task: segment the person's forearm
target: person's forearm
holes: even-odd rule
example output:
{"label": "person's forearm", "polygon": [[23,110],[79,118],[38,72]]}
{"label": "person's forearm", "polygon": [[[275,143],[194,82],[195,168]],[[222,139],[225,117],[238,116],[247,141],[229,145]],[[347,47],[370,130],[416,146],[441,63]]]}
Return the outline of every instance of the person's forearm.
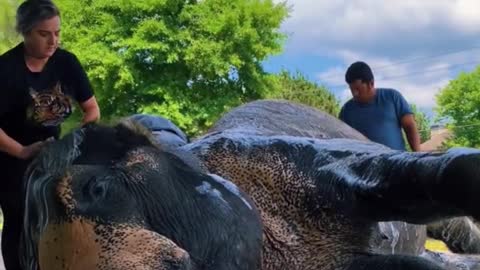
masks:
{"label": "person's forearm", "polygon": [[100,109],[97,102],[95,97],[93,95],[92,97],[85,101],[79,104],[82,109],[83,114],[82,125],[93,122],[97,122],[100,118]]}
{"label": "person's forearm", "polygon": [[98,109],[93,109],[83,113],[82,125],[89,123],[98,121],[100,118],[100,113]]}
{"label": "person's forearm", "polygon": [[24,146],[19,143],[15,140],[9,136],[0,128],[0,151],[1,151],[10,155],[16,157],[20,158],[21,157]]}
{"label": "person's forearm", "polygon": [[421,150],[420,147],[420,136],[418,131],[417,130],[416,126],[412,126],[405,129],[407,139],[412,150],[416,152]]}

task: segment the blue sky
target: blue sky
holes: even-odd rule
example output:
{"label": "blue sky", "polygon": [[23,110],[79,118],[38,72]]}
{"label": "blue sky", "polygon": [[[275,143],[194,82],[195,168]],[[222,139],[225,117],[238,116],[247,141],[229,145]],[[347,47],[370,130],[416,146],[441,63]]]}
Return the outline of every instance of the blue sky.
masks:
{"label": "blue sky", "polygon": [[282,25],[281,30],[289,36],[282,54],[269,58],[264,64],[266,71],[277,72],[283,68],[294,72],[298,70],[304,74],[311,80],[326,86],[338,97],[342,103],[352,96],[344,82],[344,73],[349,64],[358,60],[366,61],[373,69],[376,86],[394,88],[400,91],[408,101],[415,104],[429,116],[433,116],[436,93],[445,86],[462,71],[469,72],[480,64],[480,0],[405,0],[399,1],[385,0],[287,0],[287,5],[291,8],[290,16]]}

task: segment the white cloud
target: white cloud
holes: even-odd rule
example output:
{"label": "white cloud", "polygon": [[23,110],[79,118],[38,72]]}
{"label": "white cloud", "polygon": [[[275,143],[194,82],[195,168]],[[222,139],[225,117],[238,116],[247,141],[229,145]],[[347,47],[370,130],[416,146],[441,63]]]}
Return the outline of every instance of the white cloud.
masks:
{"label": "white cloud", "polygon": [[463,29],[466,31],[479,34],[480,30],[480,2],[477,0],[462,0],[458,1],[453,1],[455,4],[451,18],[450,18],[452,22],[458,26],[458,28]]}
{"label": "white cloud", "polygon": [[377,87],[389,87],[398,89],[409,101],[429,110],[435,106],[435,94],[462,70],[471,71],[480,61],[480,0],[405,0],[401,1],[367,0],[287,0],[288,5],[293,6],[291,16],[284,23],[282,28],[290,37],[286,47],[289,57],[293,57],[297,54],[323,56],[327,59],[338,59],[338,64],[322,72],[317,72],[319,81],[335,87],[337,95],[343,101],[352,96],[344,83],[344,73],[349,64],[360,59],[368,63],[374,71]]}
{"label": "white cloud", "polygon": [[414,55],[421,52],[436,50],[442,51],[446,48],[468,48],[480,44],[478,37],[480,33],[480,0],[405,0],[401,1],[367,0],[291,0],[287,2],[293,9],[291,16],[284,24],[283,29],[292,36],[290,45],[299,50],[310,49],[322,54],[328,54],[332,52],[332,48],[339,49],[355,49],[361,52],[367,52],[373,49],[382,52],[390,51],[389,55]]}

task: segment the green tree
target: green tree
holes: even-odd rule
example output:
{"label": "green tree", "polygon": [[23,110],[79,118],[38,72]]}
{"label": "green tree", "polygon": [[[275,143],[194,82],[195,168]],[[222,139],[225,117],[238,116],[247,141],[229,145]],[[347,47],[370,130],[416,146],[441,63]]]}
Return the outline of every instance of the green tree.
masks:
{"label": "green tree", "polygon": [[160,114],[170,119],[192,136],[207,128],[225,111],[244,102],[264,97],[274,82],[262,69],[261,63],[267,56],[281,52],[284,36],[278,29],[288,13],[285,3],[276,4],[271,0],[146,0],[142,1],[126,0],[113,1],[109,0],[56,0],[63,14],[62,45],[76,54],[86,69],[96,92],[104,118],[110,119],[138,112]]}
{"label": "green tree", "polygon": [[2,54],[15,45],[20,40],[20,36],[16,32],[14,28],[15,26],[15,15],[16,9],[21,2],[18,0],[0,0],[0,54]]}
{"label": "green tree", "polygon": [[439,116],[450,120],[448,127],[453,133],[452,139],[448,141],[446,147],[459,146],[480,148],[480,66],[470,73],[462,73],[437,94],[437,111]]}
{"label": "green tree", "polygon": [[308,80],[304,75],[297,71],[295,75],[285,70],[282,70],[279,74],[274,75],[275,81],[275,85],[266,96],[267,98],[282,99],[304,104],[321,110],[333,115],[333,116],[337,117],[340,109],[339,102],[331,92],[326,88]]}

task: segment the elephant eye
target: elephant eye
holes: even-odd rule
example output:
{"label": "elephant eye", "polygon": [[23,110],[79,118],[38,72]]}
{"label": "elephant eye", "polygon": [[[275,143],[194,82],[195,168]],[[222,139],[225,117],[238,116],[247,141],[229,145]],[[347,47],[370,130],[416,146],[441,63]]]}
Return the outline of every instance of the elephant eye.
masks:
{"label": "elephant eye", "polygon": [[95,176],[94,176],[90,178],[86,187],[86,192],[91,198],[98,199],[104,197],[106,193],[107,189],[107,181],[106,181]]}
{"label": "elephant eye", "polygon": [[103,195],[105,192],[105,190],[104,185],[95,185],[92,190],[92,194],[94,197],[98,197]]}

